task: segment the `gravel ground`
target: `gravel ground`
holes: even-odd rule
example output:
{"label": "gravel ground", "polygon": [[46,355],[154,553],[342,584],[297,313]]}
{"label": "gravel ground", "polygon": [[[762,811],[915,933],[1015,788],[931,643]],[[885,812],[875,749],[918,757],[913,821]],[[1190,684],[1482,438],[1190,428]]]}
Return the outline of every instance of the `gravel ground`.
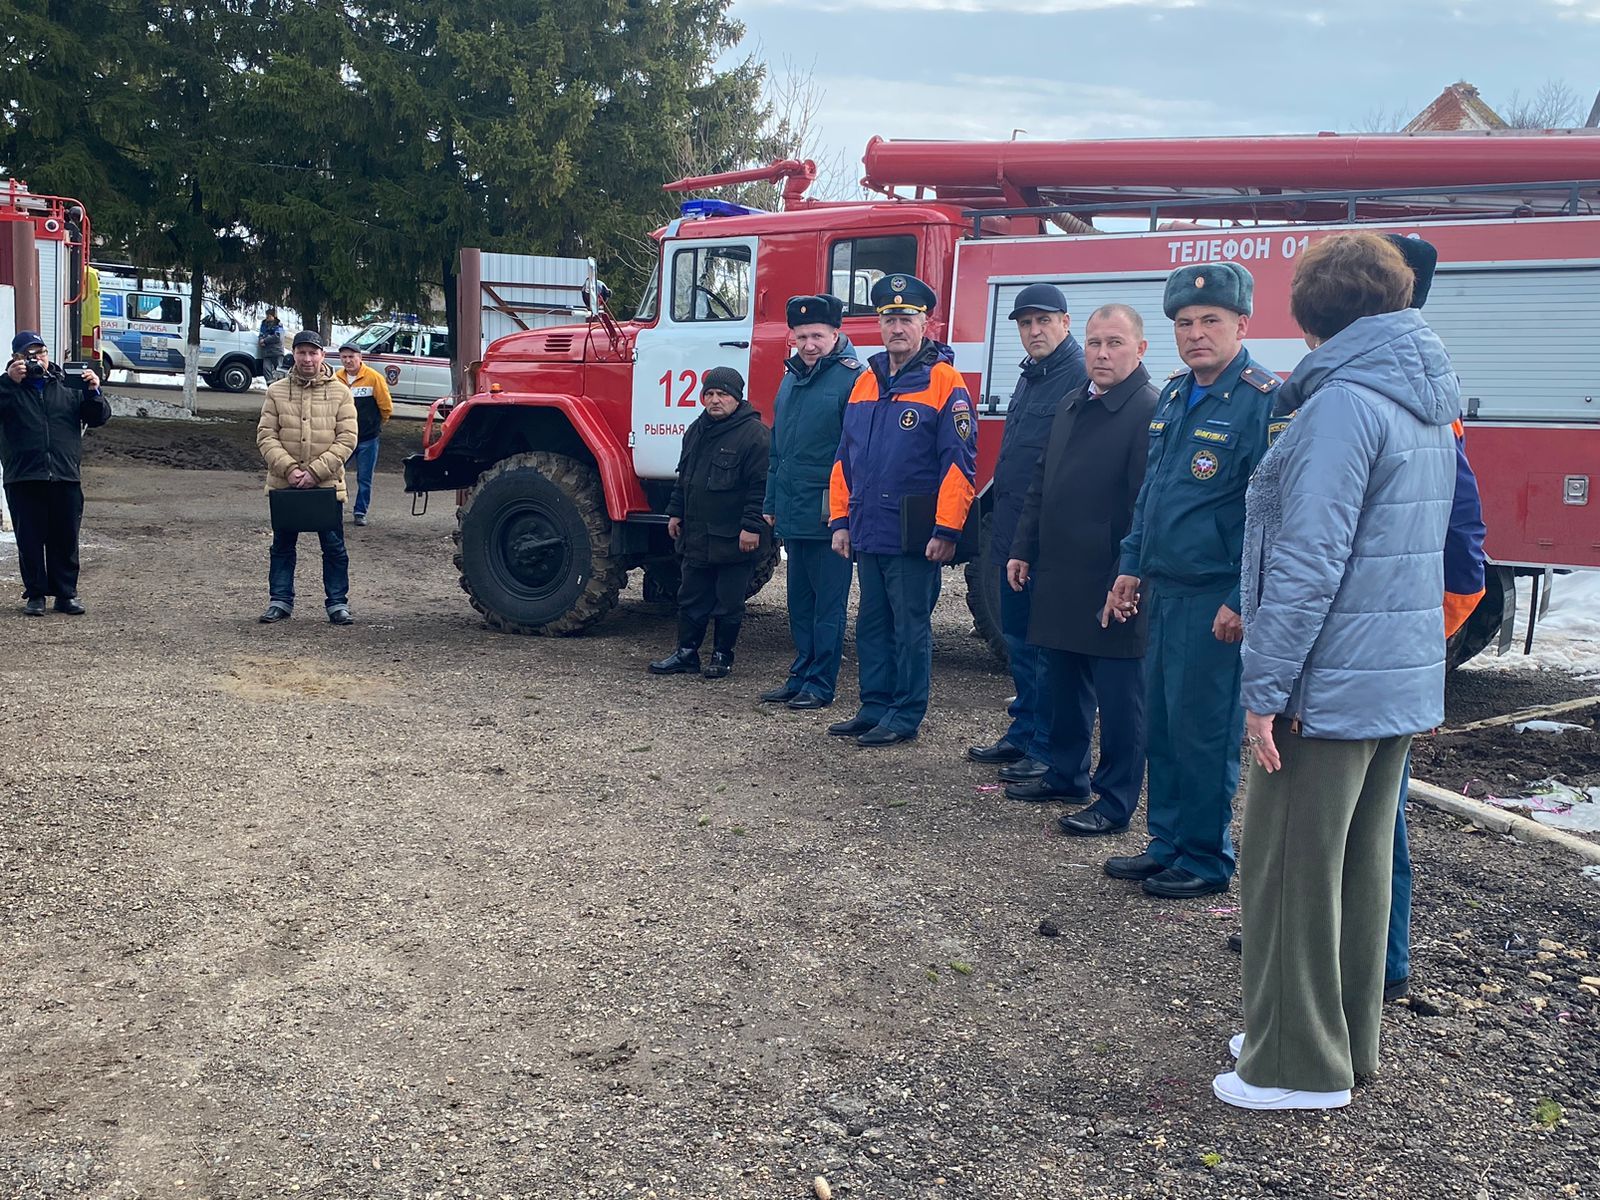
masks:
{"label": "gravel ground", "polygon": [[801,1197],[821,1173],[840,1197],[1553,1197],[1595,1195],[1600,1088],[1598,883],[1553,849],[1489,836],[1429,810],[1414,811],[1416,1002],[1388,1010],[1381,1073],[1339,1114],[1257,1115],[1223,1108],[1208,1092],[1238,1021],[1235,897],[1160,904],[1099,873],[1104,854],[1137,850],[1143,830],[1092,845],[1053,836],[1054,814],[1007,802],[960,749],[997,733],[1008,686],[972,637],[956,574],[937,614],[933,713],[918,743],[869,753],[824,736],[831,713],[776,712],[752,700],[787,664],[780,578],[755,600],[732,680],[650,679],[642,668],[671,642],[671,617],[629,597],[593,637],[527,640],[488,633],[467,606],[449,566],[450,505],[411,519],[392,470],[380,476],[373,526],[350,530],[356,627],[338,630],[320,620],[314,559],[301,562],[303,602],[292,622],[261,627],[268,532],[258,478],[234,471],[173,471],[133,461],[119,447],[155,434],[129,421],[97,438],[88,472],[83,619],[1,616],[0,737],[0,1194],[9,1197]]}

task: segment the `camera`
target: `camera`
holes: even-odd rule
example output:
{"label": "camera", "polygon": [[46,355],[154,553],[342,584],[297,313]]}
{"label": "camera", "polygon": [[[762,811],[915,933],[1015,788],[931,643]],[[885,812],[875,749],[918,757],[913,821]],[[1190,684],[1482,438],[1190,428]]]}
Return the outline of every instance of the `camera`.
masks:
{"label": "camera", "polygon": [[31,379],[43,379],[48,371],[37,355],[26,355],[25,362],[26,378]]}

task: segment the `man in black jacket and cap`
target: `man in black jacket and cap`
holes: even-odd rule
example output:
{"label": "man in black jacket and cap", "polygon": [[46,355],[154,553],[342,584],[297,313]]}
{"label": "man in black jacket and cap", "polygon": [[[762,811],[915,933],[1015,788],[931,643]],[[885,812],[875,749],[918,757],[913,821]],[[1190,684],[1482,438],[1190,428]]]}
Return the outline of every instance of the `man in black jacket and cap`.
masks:
{"label": "man in black jacket and cap", "polygon": [[82,428],[106,424],[112,412],[101,394],[99,377],[88,367],[70,381],[59,366],[50,363],[46,345],[38,332],[22,331],[13,338],[11,359],[0,383],[0,472],[15,528],[26,616],[44,616],[47,596],[54,595],[56,611],[81,616],[86,608],[77,597],[79,532],[84,505],[80,478]]}
{"label": "man in black jacket and cap", "polygon": [[[1089,381],[1063,399],[1022,509],[1007,568],[1009,586],[1019,589],[1031,584],[1035,595],[1027,638],[1046,655],[1052,691],[1051,768],[1042,778],[1008,787],[1006,795],[1025,800],[1091,804],[1091,790],[1099,796],[1088,809],[1060,817],[1062,832],[1080,837],[1113,834],[1126,830],[1139,798],[1145,771],[1143,659],[1148,619],[1142,610],[1125,623],[1102,622],[1104,595],[1117,570],[1121,541],[1129,528],[1145,470],[1151,419],[1159,396],[1141,361],[1147,348],[1141,316],[1128,305],[1107,304],[1091,315],[1084,331]],[[1091,746],[1097,707],[1100,721],[1100,762],[1090,776]]]}
{"label": "man in black jacket and cap", "polygon": [[1035,594],[1027,584],[1017,589],[1007,585],[1006,566],[1012,555],[1013,533],[1062,400],[1086,383],[1083,349],[1071,333],[1066,298],[1058,286],[1038,282],[1020,289],[1010,314],[1028,357],[1021,365],[1021,375],[1007,409],[1003,436],[993,476],[993,502],[985,570],[998,580],[999,616],[1015,690],[1009,729],[994,744],[969,746],[967,757],[974,762],[1000,764],[1000,779],[1009,784],[1042,778],[1050,761],[1051,696],[1044,653],[1027,641]]}
{"label": "man in black jacket and cap", "polygon": [[685,432],[675,487],[667,505],[668,529],[681,560],[677,650],[648,666],[653,674],[701,673],[699,651],[709,620],[716,619],[712,654],[702,673],[711,680],[730,674],[749,584],[761,549],[769,535],[763,511],[770,451],[769,432],[752,405],[744,401],[744,378],[731,367],[716,367],[703,374],[701,397],[705,411]]}

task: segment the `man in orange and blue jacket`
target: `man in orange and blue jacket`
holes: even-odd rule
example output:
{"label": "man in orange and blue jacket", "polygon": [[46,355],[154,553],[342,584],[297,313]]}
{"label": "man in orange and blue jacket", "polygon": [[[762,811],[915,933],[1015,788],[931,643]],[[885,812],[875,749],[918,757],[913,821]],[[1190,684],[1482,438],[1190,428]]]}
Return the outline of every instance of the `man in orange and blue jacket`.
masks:
{"label": "man in orange and blue jacket", "polygon": [[933,289],[911,275],[883,276],[870,292],[886,347],[857,380],[844,412],[841,438],[829,485],[833,550],[846,557],[857,556],[860,593],[856,637],[861,702],[856,716],[829,726],[830,735],[854,737],[862,746],[884,746],[914,739],[927,710],[931,664],[931,614],[940,592],[940,567],[951,562],[973,498],[976,445],[974,410],[950,347],[925,336],[928,316],[937,302]]}

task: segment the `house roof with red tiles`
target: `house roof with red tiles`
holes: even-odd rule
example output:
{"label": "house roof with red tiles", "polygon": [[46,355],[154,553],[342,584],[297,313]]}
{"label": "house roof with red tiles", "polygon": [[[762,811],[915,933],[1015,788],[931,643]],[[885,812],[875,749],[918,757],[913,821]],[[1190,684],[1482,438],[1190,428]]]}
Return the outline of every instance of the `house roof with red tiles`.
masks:
{"label": "house roof with red tiles", "polygon": [[1406,133],[1476,131],[1507,129],[1507,123],[1480,97],[1478,88],[1462,80],[1449,86],[1401,131]]}

